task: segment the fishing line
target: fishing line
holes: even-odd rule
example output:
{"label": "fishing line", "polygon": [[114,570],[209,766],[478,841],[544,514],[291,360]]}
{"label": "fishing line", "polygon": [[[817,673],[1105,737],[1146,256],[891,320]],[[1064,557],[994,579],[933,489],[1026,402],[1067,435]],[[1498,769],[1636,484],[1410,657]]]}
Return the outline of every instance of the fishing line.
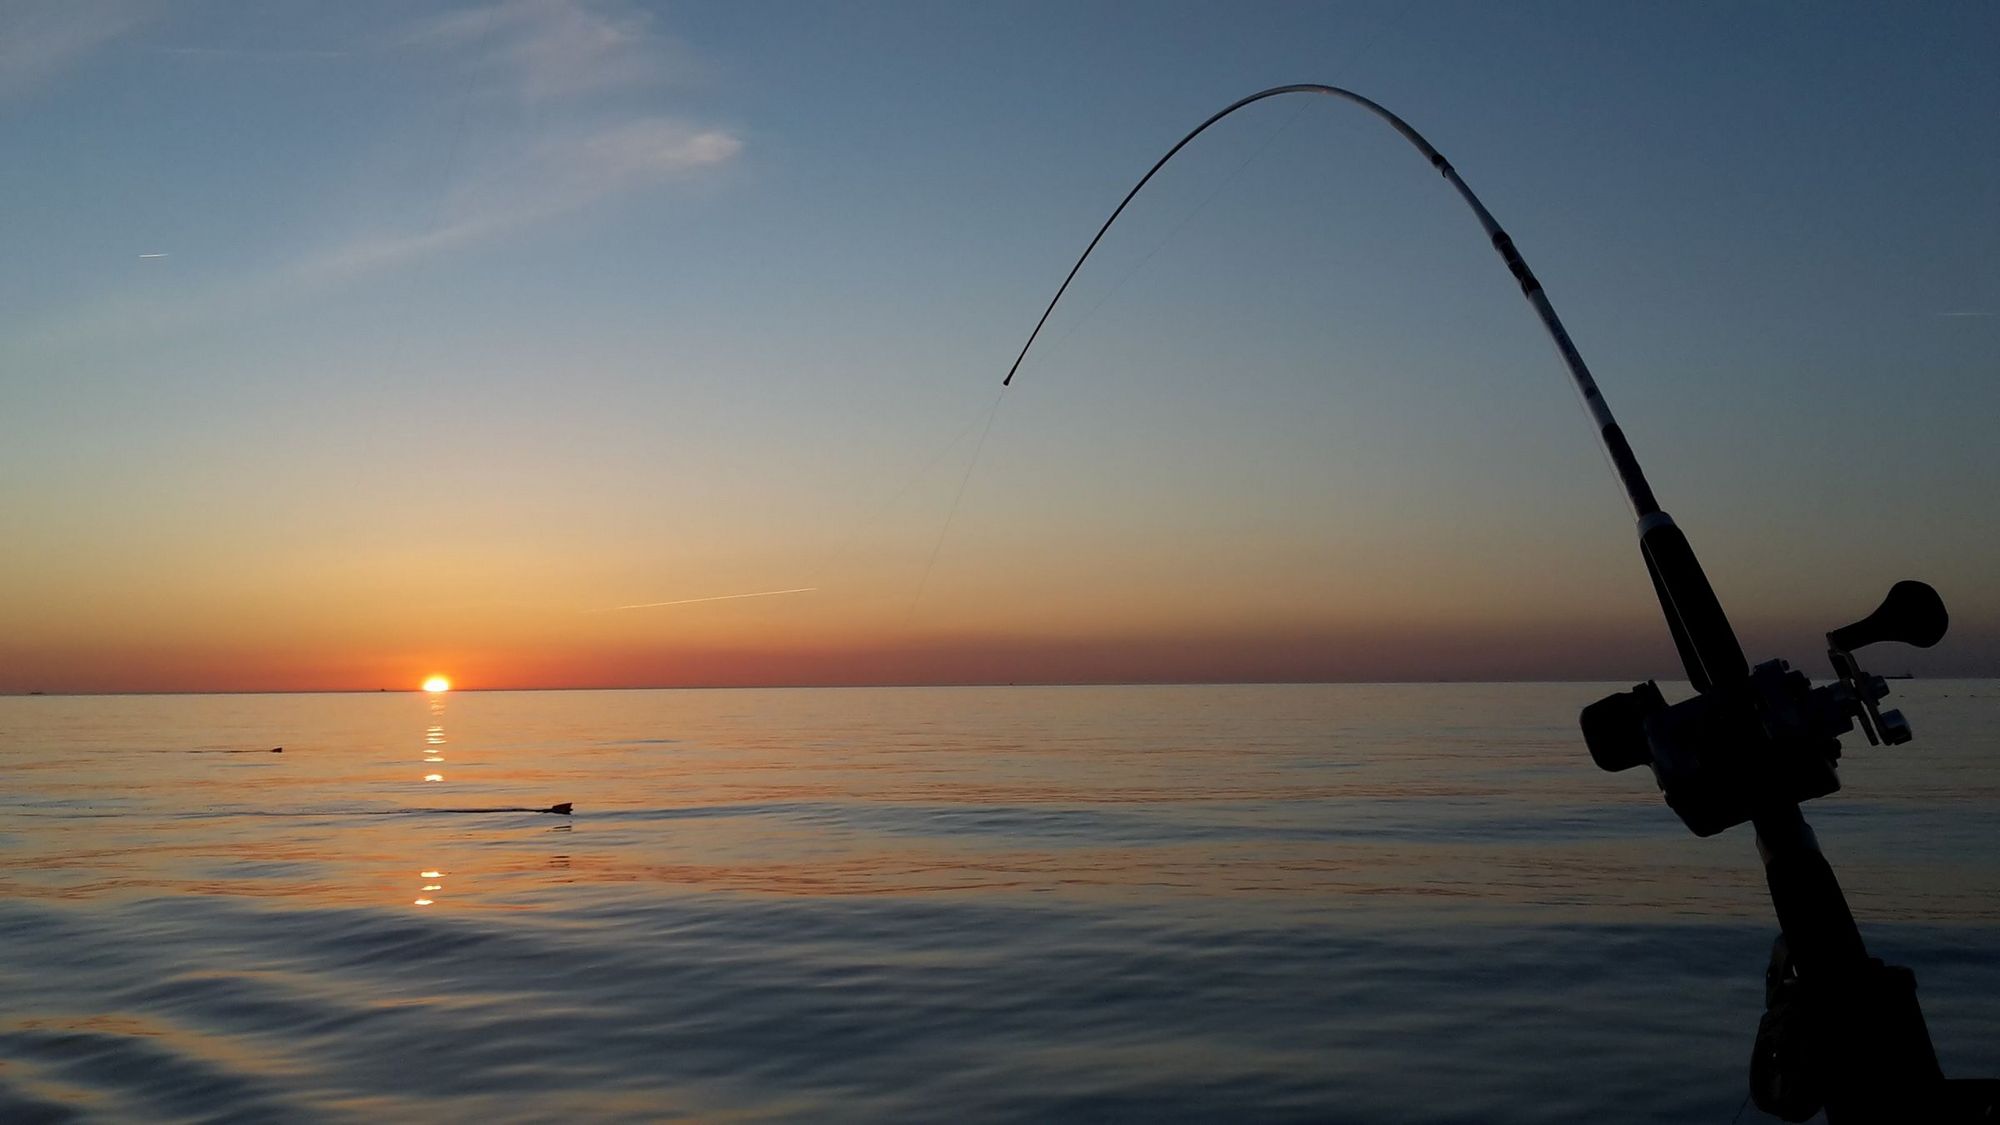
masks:
{"label": "fishing line", "polygon": [[973,412],[955,435],[924,462],[922,466],[909,475],[901,487],[873,510],[870,519],[879,517],[883,512],[892,507],[914,488],[956,447],[979,426],[991,408]]}
{"label": "fishing line", "polygon": [[970,479],[977,465],[1005,397],[1005,385],[995,398],[987,413],[984,426],[960,481],[916,588],[904,624],[906,630],[914,620],[919,603],[938,558],[943,544],[960,505]]}
{"label": "fishing line", "polygon": [[993,405],[972,411],[954,436],[927,456],[916,469],[896,473],[891,479],[902,478],[902,483],[887,498],[868,507],[847,524],[846,534],[830,533],[823,537],[816,551],[810,552],[816,561],[804,571],[809,577],[807,586],[782,590],[658,601],[581,610],[582,614],[604,614],[618,611],[821,591],[828,573],[838,572],[841,564],[858,554],[857,545],[881,524],[885,515],[907,495],[925,481],[942,461],[983,423],[990,427]]}
{"label": "fishing line", "polygon": [[[909,493],[930,477],[933,470],[974,431],[984,426],[990,429],[998,403],[997,396],[995,402],[987,407],[973,412],[952,438],[937,449],[914,470],[905,474],[903,482],[888,498],[874,505],[854,521],[850,532],[839,547],[829,543],[820,553],[817,565],[810,571],[814,588],[819,587],[828,572],[857,553],[857,545],[879,526],[886,514]],[[976,448],[972,456],[975,463],[979,455]],[[961,494],[965,485],[962,480],[959,487]],[[982,446],[985,439],[983,430],[980,439]],[[958,506],[954,498],[953,511]],[[947,527],[951,517],[946,515]]]}

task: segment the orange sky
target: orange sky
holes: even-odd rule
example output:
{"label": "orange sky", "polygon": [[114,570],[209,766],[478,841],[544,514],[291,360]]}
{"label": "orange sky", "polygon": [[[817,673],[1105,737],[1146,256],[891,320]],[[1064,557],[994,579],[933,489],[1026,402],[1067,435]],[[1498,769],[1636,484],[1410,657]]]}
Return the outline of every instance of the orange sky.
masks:
{"label": "orange sky", "polygon": [[[445,34],[416,6],[324,5],[315,16],[168,4],[107,22],[58,3],[0,63],[0,151],[35,154],[7,167],[9,242],[0,259],[0,691],[375,690],[445,672],[466,688],[728,684],[1623,677],[1678,674],[1606,457],[1520,290],[1451,189],[1383,123],[1328,99],[1252,106],[1183,149],[1107,234],[1004,395],[999,379],[1089,232],[1171,140],[1227,102],[1280,79],[1349,82],[1422,128],[1509,228],[1591,365],[1661,500],[1687,532],[1753,657],[1783,655],[1819,676],[1822,632],[1866,613],[1898,578],[1933,581],[1955,618],[1937,651],[1880,658],[1925,674],[2000,673],[2000,480],[1999,279],[1989,186],[2000,180],[1994,121],[1989,8],[1929,9],[1885,27],[1875,13],[1738,12],[1742,40],[1806,43],[1794,52],[1741,51],[1677,8],[1399,8],[1390,29],[1366,5],[1273,6],[1188,28],[1083,5],[1065,16],[1113,33],[1070,37],[968,6],[798,9],[781,21],[739,4],[694,12],[612,1],[510,6],[490,35]],[[1328,44],[1366,42],[1352,72],[1326,74]]]}
{"label": "orange sky", "polygon": [[[1678,678],[1670,647],[1648,619],[1559,629],[1536,623],[1468,629],[1161,632],[1094,638],[1047,638],[968,635],[805,643],[787,647],[701,645],[489,647],[416,646],[388,651],[357,653],[278,647],[205,651],[176,646],[22,652],[0,646],[0,692],[413,690],[428,674],[448,674],[458,689],[1095,682],[1376,681]],[[1746,646],[1765,656],[1787,643],[1797,652],[1799,630],[1746,633]],[[1938,669],[1925,655],[1899,649],[1883,670]],[[1965,648],[2000,652],[1999,637],[1964,638]]]}

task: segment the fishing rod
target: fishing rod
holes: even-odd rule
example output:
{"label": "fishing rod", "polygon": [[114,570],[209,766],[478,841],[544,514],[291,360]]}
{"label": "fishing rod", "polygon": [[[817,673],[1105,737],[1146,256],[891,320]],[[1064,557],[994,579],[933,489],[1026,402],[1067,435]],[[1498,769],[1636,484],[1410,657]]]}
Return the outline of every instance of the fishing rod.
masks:
{"label": "fishing rod", "polygon": [[1871,745],[1909,742],[1912,730],[1898,711],[1879,709],[1887,681],[1860,668],[1854,650],[1887,640],[1928,648],[1943,638],[1949,619],[1937,592],[1922,582],[1898,582],[1874,614],[1826,634],[1836,680],[1816,688],[1782,659],[1750,666],[1723,609],[1685,536],[1658,502],[1620,426],[1541,284],[1503,228],[1444,156],[1403,119],[1364,95],[1329,85],[1299,82],[1258,91],[1219,110],[1175,143],[1131,188],[1077,258],[1001,382],[1009,387],[1044,325],[1091,253],[1137,194],[1179,152],[1210,127],[1249,105],[1290,93],[1329,96],[1358,105],[1384,121],[1422,154],[1467,204],[1549,335],[1588,413],[1636,518],[1640,552],[1695,697],[1670,705],[1654,680],[1584,707],[1580,720],[1586,745],[1598,766],[1611,771],[1649,765],[1668,805],[1697,836],[1707,837],[1744,822],[1752,823],[1780,931],[1766,975],[1766,1007],[1752,1051],[1751,1092],[1760,1108],[1790,1121],[1803,1121],[1825,1108],[1829,1122],[2000,1120],[2000,1081],[1944,1079],[1916,997],[1914,974],[1869,956],[1840,887],[1798,805],[1838,790],[1839,737],[1859,726]]}

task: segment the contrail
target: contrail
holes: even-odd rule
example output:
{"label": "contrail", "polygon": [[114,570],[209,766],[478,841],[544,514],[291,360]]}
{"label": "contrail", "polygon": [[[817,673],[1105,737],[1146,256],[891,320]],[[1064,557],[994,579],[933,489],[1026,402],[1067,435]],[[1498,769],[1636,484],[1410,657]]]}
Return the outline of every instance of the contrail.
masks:
{"label": "contrail", "polygon": [[817,591],[818,587],[812,588],[798,588],[693,598],[618,606],[613,608],[620,610],[661,607],[696,603],[782,595]]}
{"label": "contrail", "polygon": [[170,256],[168,253],[142,253],[137,256],[141,259],[160,259]]}

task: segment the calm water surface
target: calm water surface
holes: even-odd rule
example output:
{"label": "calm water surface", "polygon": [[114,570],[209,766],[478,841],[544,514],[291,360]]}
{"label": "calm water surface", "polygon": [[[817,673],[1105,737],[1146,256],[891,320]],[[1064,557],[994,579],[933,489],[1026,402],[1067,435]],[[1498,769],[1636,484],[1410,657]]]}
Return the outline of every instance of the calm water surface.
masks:
{"label": "calm water surface", "polygon": [[[1268,1120],[1380,1122],[1727,1121],[1738,1112],[1772,924],[1748,834],[1698,841],[1681,829],[1643,773],[1599,774],[1574,734],[1576,709],[1618,684],[603,692],[0,699],[0,1120]],[[2000,682],[1898,683],[1919,741],[1893,751],[1850,747],[1843,792],[1808,809],[1878,955],[1912,966],[1948,1072],[2000,1076]],[[573,801],[573,818],[512,810]]]}

